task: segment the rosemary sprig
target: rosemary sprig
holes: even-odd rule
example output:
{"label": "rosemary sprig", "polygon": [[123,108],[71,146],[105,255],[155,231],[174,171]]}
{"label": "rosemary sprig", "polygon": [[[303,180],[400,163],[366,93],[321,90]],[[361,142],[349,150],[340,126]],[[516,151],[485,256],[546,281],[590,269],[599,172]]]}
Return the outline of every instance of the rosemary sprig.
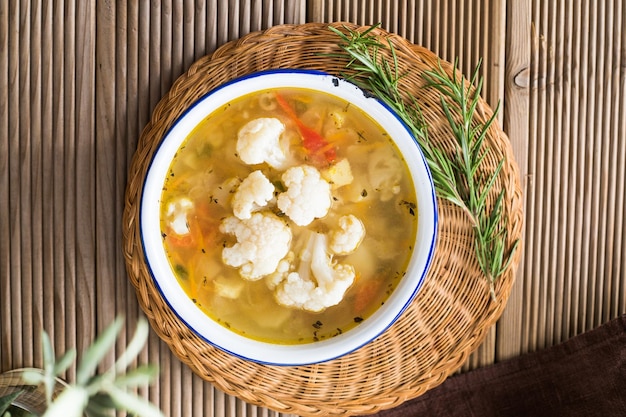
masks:
{"label": "rosemary sprig", "polygon": [[[478,77],[480,64],[476,68],[467,87],[464,78],[457,75],[457,61],[451,76],[440,66],[423,74],[427,88],[435,88],[440,94],[440,104],[456,140],[456,151],[451,155],[429,140],[428,130],[418,102],[411,94],[401,94],[399,83],[405,74],[399,74],[398,60],[394,46],[389,39],[385,45],[371,32],[380,25],[375,25],[361,32],[344,27],[345,33],[334,27],[329,27],[341,40],[340,47],[346,52],[349,60],[345,67],[354,73],[346,77],[383,101],[398,114],[413,134],[421,148],[429,167],[438,196],[449,201],[459,207],[465,212],[473,227],[475,252],[479,266],[489,282],[491,299],[496,300],[495,282],[509,266],[519,241],[508,247],[508,233],[503,224],[503,189],[489,210],[488,197],[502,168],[504,160],[500,161],[493,173],[486,177],[479,171],[487,152],[483,143],[498,111],[499,106],[485,123],[476,123],[474,117],[479,100],[483,80]],[[384,47],[391,58],[386,58],[381,52]]]}

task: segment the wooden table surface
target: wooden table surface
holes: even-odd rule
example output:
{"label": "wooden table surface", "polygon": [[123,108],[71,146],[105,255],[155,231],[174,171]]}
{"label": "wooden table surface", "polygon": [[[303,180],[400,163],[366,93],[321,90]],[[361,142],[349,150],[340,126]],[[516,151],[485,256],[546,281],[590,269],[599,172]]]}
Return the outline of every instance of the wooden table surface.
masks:
{"label": "wooden table surface", "polygon": [[[626,6],[622,0],[593,1],[419,0],[396,1],[270,0],[247,1],[0,0],[0,372],[20,366],[41,366],[40,330],[48,330],[58,353],[70,348],[81,350],[119,313],[126,315],[128,327],[119,343],[130,337],[140,312],[133,288],[128,281],[121,249],[122,217],[127,170],[139,136],[158,100],[196,59],[245,34],[283,23],[346,21],[364,25],[382,22],[383,27],[431,50],[450,62],[457,56],[466,75],[483,58],[484,96],[494,107],[500,101],[500,119],[511,141],[521,171],[526,207],[524,250],[514,289],[503,315],[460,371],[465,371],[559,343],[626,312],[626,205],[626,33]],[[204,382],[172,356],[167,346],[153,333],[139,360],[160,363],[161,373],[157,384],[141,393],[159,405],[167,416],[238,416],[279,414],[265,408],[248,405]]]}

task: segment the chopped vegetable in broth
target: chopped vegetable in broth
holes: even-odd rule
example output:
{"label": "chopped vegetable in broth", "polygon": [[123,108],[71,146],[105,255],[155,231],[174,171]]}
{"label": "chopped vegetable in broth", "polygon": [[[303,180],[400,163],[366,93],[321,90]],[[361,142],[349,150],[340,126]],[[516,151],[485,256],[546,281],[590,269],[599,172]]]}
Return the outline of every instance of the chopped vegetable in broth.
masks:
{"label": "chopped vegetable in broth", "polygon": [[192,301],[209,316],[229,329],[253,339],[283,344],[307,343],[336,336],[356,326],[383,305],[406,270],[415,239],[418,206],[409,170],[392,141],[379,125],[354,106],[332,95],[306,89],[270,89],[242,97],[210,115],[189,135],[172,161],[163,189],[161,205],[161,227],[164,246],[174,274]]}

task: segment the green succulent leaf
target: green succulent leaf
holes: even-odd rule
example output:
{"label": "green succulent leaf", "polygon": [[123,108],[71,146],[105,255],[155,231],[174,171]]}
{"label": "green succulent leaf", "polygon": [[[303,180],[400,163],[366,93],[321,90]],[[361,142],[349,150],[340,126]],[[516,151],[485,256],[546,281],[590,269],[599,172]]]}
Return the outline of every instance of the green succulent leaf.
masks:
{"label": "green succulent leaf", "polygon": [[149,335],[149,326],[145,318],[142,317],[138,320],[136,329],[133,338],[122,355],[118,359],[115,364],[116,373],[122,373],[135,359],[139,355],[146,343]]}
{"label": "green succulent leaf", "polygon": [[64,390],[54,402],[52,402],[42,417],[82,417],[84,409],[87,405],[89,398],[87,390],[83,387],[79,386],[69,386]]}
{"label": "green succulent leaf", "polygon": [[22,373],[21,377],[23,381],[27,384],[34,385],[38,385],[43,383],[45,379],[45,375],[40,371],[36,369],[25,369]]}
{"label": "green succulent leaf", "polygon": [[160,371],[157,365],[144,365],[138,367],[135,369],[117,377],[114,382],[117,387],[132,388],[152,384]]}
{"label": "green succulent leaf", "polygon": [[18,391],[8,394],[4,396],[0,397],[0,416],[2,416],[8,409],[11,404],[21,395],[23,391],[22,390],[18,390]]}
{"label": "green succulent leaf", "polygon": [[123,326],[123,317],[117,317],[100,335],[88,349],[84,353],[78,366],[76,380],[78,385],[83,385],[87,383],[106,354],[112,349]]}
{"label": "green succulent leaf", "polygon": [[74,349],[69,350],[56,360],[53,369],[53,373],[57,376],[61,376],[74,362],[76,358],[76,350]]}
{"label": "green succulent leaf", "polygon": [[148,401],[142,398],[132,394],[116,386],[112,386],[108,391],[111,399],[118,409],[125,410],[135,415],[143,417],[164,417],[163,413],[154,405]]}
{"label": "green succulent leaf", "polygon": [[98,393],[91,396],[87,405],[86,410],[87,414],[91,417],[110,417],[111,411],[116,409],[115,403],[111,399],[109,394],[103,393]]}

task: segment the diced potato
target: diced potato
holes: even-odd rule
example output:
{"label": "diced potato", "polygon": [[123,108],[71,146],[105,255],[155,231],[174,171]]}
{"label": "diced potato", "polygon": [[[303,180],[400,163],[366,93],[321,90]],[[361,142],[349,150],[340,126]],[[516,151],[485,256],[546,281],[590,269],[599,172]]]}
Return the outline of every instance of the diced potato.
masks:
{"label": "diced potato", "polygon": [[322,176],[331,185],[331,189],[336,189],[341,187],[352,183],[354,179],[350,165],[348,159],[342,159],[328,168],[320,172]]}
{"label": "diced potato", "polygon": [[244,288],[244,284],[243,280],[239,279],[234,279],[232,278],[228,279],[222,276],[217,276],[213,281],[216,292],[219,296],[230,299],[234,299],[238,298]]}
{"label": "diced potato", "polygon": [[345,123],[346,113],[342,110],[339,108],[335,108],[329,113],[331,120],[333,121],[335,128],[339,128],[343,127],[344,123]]}

